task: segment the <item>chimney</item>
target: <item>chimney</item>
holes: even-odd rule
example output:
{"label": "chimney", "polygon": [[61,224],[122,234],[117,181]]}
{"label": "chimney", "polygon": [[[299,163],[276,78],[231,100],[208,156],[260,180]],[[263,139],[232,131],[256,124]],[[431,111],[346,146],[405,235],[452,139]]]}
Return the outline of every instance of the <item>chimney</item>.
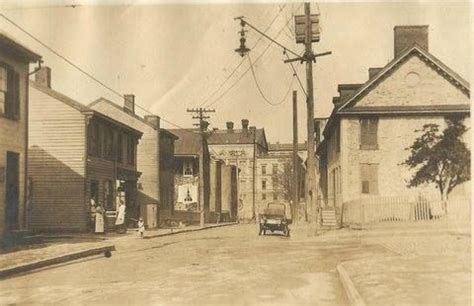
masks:
{"label": "chimney", "polygon": [[233,132],[234,123],[231,121],[227,121],[229,122],[226,122],[227,131],[229,132]]}
{"label": "chimney", "polygon": [[125,94],[124,97],[124,110],[129,113],[134,114],[135,114],[135,95],[131,94]]}
{"label": "chimney", "polygon": [[144,118],[148,123],[152,124],[155,129],[160,129],[160,117],[155,115],[146,115]]}
{"label": "chimney", "polygon": [[42,86],[49,88],[51,88],[51,68],[44,66],[46,67],[41,67],[40,70],[37,71],[35,75],[35,82]]}
{"label": "chimney", "polygon": [[249,126],[249,120],[247,119],[243,119],[241,120],[242,124],[242,129],[245,131],[247,131]]}
{"label": "chimney", "polygon": [[411,47],[416,44],[428,52],[428,44],[428,25],[414,25],[410,26],[394,26],[394,58],[398,57],[404,50]]}
{"label": "chimney", "polygon": [[371,79],[383,69],[384,68],[369,68],[368,72],[369,74],[369,79]]}

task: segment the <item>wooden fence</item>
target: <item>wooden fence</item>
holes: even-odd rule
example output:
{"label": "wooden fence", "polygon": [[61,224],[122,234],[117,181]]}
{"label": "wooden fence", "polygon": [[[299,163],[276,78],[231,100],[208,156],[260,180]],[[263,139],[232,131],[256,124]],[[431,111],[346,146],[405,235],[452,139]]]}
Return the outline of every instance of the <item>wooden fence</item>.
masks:
{"label": "wooden fence", "polygon": [[[358,199],[343,203],[342,214],[343,225],[363,224],[376,223],[388,221],[409,221],[432,220],[437,220],[445,217],[445,213],[442,201],[438,199],[430,199],[422,196],[412,197],[405,196],[393,197],[367,197]],[[467,199],[448,200],[448,219],[465,219],[470,217],[470,203]]]}

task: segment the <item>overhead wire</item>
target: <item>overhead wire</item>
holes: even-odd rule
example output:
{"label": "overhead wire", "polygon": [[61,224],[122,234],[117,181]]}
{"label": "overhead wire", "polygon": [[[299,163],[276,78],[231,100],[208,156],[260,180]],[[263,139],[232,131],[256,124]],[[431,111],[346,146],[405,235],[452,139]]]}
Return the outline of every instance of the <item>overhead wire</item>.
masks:
{"label": "overhead wire", "polygon": [[[209,104],[205,106],[208,107],[215,105],[218,102],[231,90],[235,87],[246,74],[250,71],[250,67],[248,67],[232,85],[227,88],[224,92]],[[273,44],[274,43],[270,42],[259,56],[254,60],[254,64],[262,57]],[[285,28],[287,24],[291,21],[291,18],[292,17],[288,18],[285,24],[279,31],[276,35],[275,37],[278,38],[281,34]],[[301,8],[302,4],[300,4],[294,11],[293,13],[297,11],[300,7]]]}
{"label": "overhead wire", "polygon": [[251,70],[256,86],[260,94],[266,103],[267,102],[269,105],[274,106],[278,106],[285,102],[293,86],[294,81],[295,77],[293,76],[289,87],[284,96],[279,102],[275,103],[266,97],[258,82],[253,65],[249,53],[247,53],[247,56]]}
{"label": "overhead wire", "polygon": [[[36,37],[21,26],[6,16],[2,13],[0,13],[0,17],[4,18],[6,20],[11,24],[45,48],[60,58],[73,67],[94,81],[114,94],[122,99],[126,99],[126,97],[116,90],[107,85],[91,74],[84,70],[80,67],[64,56],[59,53]],[[160,119],[169,124],[180,129],[184,129],[184,128],[175,123],[160,116]],[[135,104],[136,107],[152,115],[156,115],[147,109],[136,103]]]}
{"label": "overhead wire", "polygon": [[[236,72],[244,62],[245,60],[243,57],[240,62],[224,80],[218,87],[218,88],[211,93],[200,105],[201,106],[202,106],[208,102],[216,93],[220,91],[220,90]],[[272,20],[267,26],[264,30],[264,33],[266,33],[277,19],[280,15],[286,4],[282,6],[279,6],[279,9],[277,13]],[[260,36],[253,46],[252,49],[256,47],[259,42],[263,39],[263,36]]]}

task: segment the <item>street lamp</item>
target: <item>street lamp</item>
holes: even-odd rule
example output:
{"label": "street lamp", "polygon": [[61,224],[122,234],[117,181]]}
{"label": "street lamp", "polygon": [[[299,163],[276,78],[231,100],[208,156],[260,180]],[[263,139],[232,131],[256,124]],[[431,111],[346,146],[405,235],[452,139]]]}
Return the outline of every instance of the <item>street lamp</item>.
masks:
{"label": "street lamp", "polygon": [[237,33],[240,33],[240,47],[234,50],[242,57],[244,57],[250,50],[250,49],[246,47],[245,42],[246,42],[245,33],[248,31],[244,29],[246,23],[245,22],[242,18],[243,17],[238,17],[236,18],[240,18],[241,21],[240,24],[242,28],[242,30]]}

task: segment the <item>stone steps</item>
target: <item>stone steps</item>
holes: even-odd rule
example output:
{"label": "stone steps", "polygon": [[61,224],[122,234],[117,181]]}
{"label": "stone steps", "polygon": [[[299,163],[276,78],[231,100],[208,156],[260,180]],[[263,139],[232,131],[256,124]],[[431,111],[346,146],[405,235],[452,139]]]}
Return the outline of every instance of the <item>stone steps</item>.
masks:
{"label": "stone steps", "polygon": [[326,227],[336,227],[338,226],[337,221],[336,214],[335,210],[323,210],[322,213],[322,221],[323,219],[322,225]]}

